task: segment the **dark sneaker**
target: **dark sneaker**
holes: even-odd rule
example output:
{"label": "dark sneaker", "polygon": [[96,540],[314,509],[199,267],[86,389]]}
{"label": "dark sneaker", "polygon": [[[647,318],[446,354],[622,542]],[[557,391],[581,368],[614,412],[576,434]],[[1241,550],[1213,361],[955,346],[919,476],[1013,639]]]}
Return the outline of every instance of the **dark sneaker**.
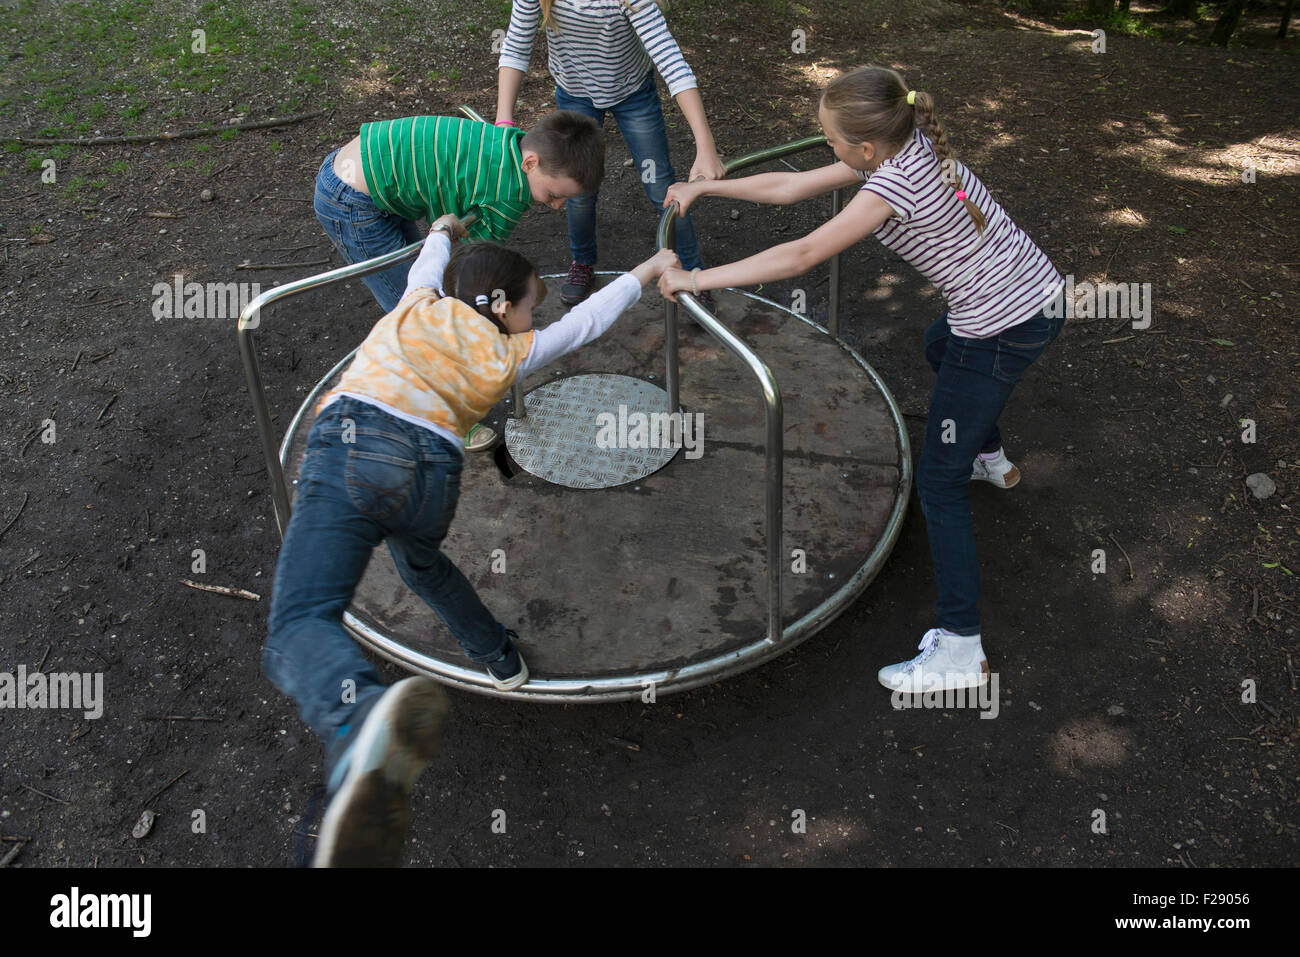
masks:
{"label": "dark sneaker", "polygon": [[595,285],[594,266],[573,261],[565,281],[561,289],[561,300],[563,304],[570,306],[578,305],[589,296]]}
{"label": "dark sneaker", "polygon": [[519,636],[514,631],[506,630],[506,646],[500,658],[495,661],[486,663],[486,668],[495,687],[499,690],[513,690],[525,684],[530,679],[527,667],[514,644]]}
{"label": "dark sneaker", "polygon": [[707,290],[698,294],[697,300],[712,316],[717,317],[717,304],[713,296],[711,291]]}
{"label": "dark sneaker", "polygon": [[320,828],[313,867],[355,867],[398,866],[401,861],[410,821],[410,794],[423,770],[440,749],[442,724],[448,709],[447,698],[438,683],[423,677],[410,677],[391,686],[358,717],[332,751],[327,774],[330,802]]}

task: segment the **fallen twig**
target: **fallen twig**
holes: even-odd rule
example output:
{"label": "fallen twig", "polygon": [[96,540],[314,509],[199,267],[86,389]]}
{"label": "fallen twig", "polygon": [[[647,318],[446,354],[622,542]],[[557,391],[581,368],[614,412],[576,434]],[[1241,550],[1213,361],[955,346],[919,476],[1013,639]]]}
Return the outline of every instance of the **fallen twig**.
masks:
{"label": "fallen twig", "polygon": [[186,769],[157,791],[142,803],[142,806],[149,804],[188,773],[190,769]]}
{"label": "fallen twig", "polygon": [[52,647],[52,645],[47,645],[47,648],[41,660],[36,669],[38,673],[42,672],[45,663]]}
{"label": "fallen twig", "polygon": [[40,430],[41,429],[37,428],[32,430],[22,448],[20,451],[20,459],[24,457],[27,450],[39,434]]}
{"label": "fallen twig", "polygon": [[1108,259],[1103,269],[1103,274],[1109,277],[1109,268],[1115,256],[1118,252],[1123,243],[1123,238],[1121,237],[1111,255]]}
{"label": "fallen twig", "polygon": [[306,262],[300,263],[253,263],[247,262],[234,266],[236,270],[282,269],[310,266],[324,265],[329,263],[330,259],[324,259],[317,261]]}
{"label": "fallen twig", "polygon": [[97,417],[97,421],[100,421],[111,406],[117,399],[121,393],[120,392],[114,394],[108,401],[102,409]]}
{"label": "fallen twig", "polygon": [[283,118],[274,118],[248,123],[228,125],[207,129],[120,136],[104,136],[84,138],[27,138],[14,135],[0,136],[0,142],[17,142],[27,145],[62,145],[87,146],[111,144],[140,143],[166,140],[192,138],[217,134],[230,130],[251,130],[286,125],[306,120],[324,114],[325,109]]}
{"label": "fallen twig", "polygon": [[27,842],[26,840],[22,840],[6,853],[4,857],[0,860],[0,868],[7,867],[19,854]]}
{"label": "fallen twig", "polygon": [[1126,551],[1114,536],[1113,533],[1109,533],[1110,538],[1120,549],[1128,564],[1130,581],[1135,579],[1135,577],[1131,560]]}
{"label": "fallen twig", "polygon": [[23,496],[23,500],[18,511],[15,515],[0,533],[0,540],[4,535],[16,522],[24,510],[28,500],[28,493],[24,491]]}
{"label": "fallen twig", "polygon": [[197,583],[188,579],[179,579],[180,583],[192,588],[209,592],[256,601],[260,601],[260,595],[247,590],[225,586],[209,585]]}
{"label": "fallen twig", "polygon": [[309,243],[298,246],[292,247],[269,247],[262,251],[271,252],[295,252],[317,247],[320,243]]}
{"label": "fallen twig", "polygon": [[130,299],[118,299],[107,302],[96,301],[72,304],[72,308],[85,308],[93,306],[98,306],[107,307],[129,303]]}
{"label": "fallen twig", "polygon": [[148,720],[187,721],[213,722],[220,723],[224,721],[225,718],[198,716],[164,715],[147,715],[142,718]]}
{"label": "fallen twig", "polygon": [[184,215],[171,212],[155,211],[150,211],[143,214],[146,218],[169,219],[180,219],[185,218]]}
{"label": "fallen twig", "polygon": [[26,789],[44,797],[54,800],[65,805],[70,805],[70,802],[32,787],[24,783],[21,786]]}

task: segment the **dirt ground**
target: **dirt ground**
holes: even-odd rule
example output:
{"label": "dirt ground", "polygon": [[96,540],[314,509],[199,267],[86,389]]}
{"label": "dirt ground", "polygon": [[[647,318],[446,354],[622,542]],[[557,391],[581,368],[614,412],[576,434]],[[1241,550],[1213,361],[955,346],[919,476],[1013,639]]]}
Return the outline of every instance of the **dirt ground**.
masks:
{"label": "dirt ground", "polygon": [[[1293,47],[1211,49],[1109,33],[1105,53],[1093,53],[1089,26],[930,0],[895,4],[676,4],[669,21],[699,79],[719,147],[728,157],[816,132],[816,92],[836,71],[870,61],[892,65],[936,97],[953,145],[1014,218],[1073,280],[1152,284],[1152,325],[1135,331],[1128,320],[1075,318],[1018,388],[1001,425],[1024,480],[1014,491],[972,490],[983,585],[982,634],[1002,691],[996,721],[969,710],[895,710],[874,673],[910,655],[932,620],[934,588],[923,520],[915,499],[891,559],[864,597],[823,633],[766,667],[653,704],[541,706],[455,693],[446,746],[418,787],[409,860],[413,866],[642,865],[1260,866],[1294,864],[1297,848],[1297,489],[1300,485],[1296,321],[1300,290],[1300,93]],[[289,126],[208,139],[208,172],[192,164],[193,140],[96,147],[65,161],[89,177],[126,165],[105,187],[65,195],[7,153],[3,192],[0,404],[8,430],[0,466],[0,671],[104,672],[104,717],[54,710],[0,711],[0,857],[21,843],[11,866],[292,866],[310,827],[322,749],[258,666],[279,541],[230,319],[153,318],[153,286],[178,274],[203,281],[285,282],[339,263],[310,208],[320,158],[371,117],[493,109],[496,58],[458,53],[456,33],[431,27],[422,50],[390,50],[384,76],[342,75],[298,109],[329,112]],[[922,330],[944,310],[936,291],[873,240],[845,255],[842,334],[890,384],[920,449],[932,375],[922,356]],[[314,381],[363,337],[380,313],[359,281],[336,295],[294,298],[262,319],[261,363],[281,429]],[[826,218],[825,201],[782,211],[715,200],[696,214],[708,263],[728,261],[808,231]],[[609,171],[600,212],[601,269],[631,266],[651,249],[655,221],[609,122]],[[510,241],[548,273],[568,265],[563,215],[538,206]],[[519,110],[525,123],[546,110],[552,94],[539,44]],[[801,287],[824,310],[826,269],[760,291],[779,302]],[[218,88],[161,128],[191,129],[226,105]],[[5,130],[32,137],[44,124],[38,108],[8,110]],[[668,108],[676,162],[689,166],[690,134],[679,111]],[[256,603],[189,589],[182,578],[258,592]],[[11,49],[5,96],[36,100]],[[159,814],[147,839],[130,836],[143,809]],[[1276,489],[1260,500],[1244,480],[1264,472]],[[235,271],[243,263],[303,263],[296,269]],[[807,53],[787,54],[793,29],[807,31]],[[205,551],[206,574],[192,573],[193,550]],[[495,810],[506,810],[507,833],[492,832]]]}

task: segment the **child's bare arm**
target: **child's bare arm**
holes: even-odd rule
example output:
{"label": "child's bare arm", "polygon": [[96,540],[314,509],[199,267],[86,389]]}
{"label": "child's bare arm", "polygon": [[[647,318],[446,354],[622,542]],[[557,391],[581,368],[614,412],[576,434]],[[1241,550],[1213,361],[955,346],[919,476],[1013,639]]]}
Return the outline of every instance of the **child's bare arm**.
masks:
{"label": "child's bare arm", "polygon": [[800,275],[866,237],[882,225],[896,211],[875,192],[860,191],[843,211],[813,232],[799,239],[773,247],[745,259],[692,274],[680,269],[668,269],[659,280],[659,291],[666,297],[675,301],[677,292],[694,292],[780,280]]}
{"label": "child's bare arm", "polygon": [[722,178],[725,174],[725,166],[717,150],[711,130],[708,123],[701,96],[697,87],[680,92],[676,99],[679,107],[686,117],[696,144],[696,158],[692,165],[689,180],[694,181],[701,178],[710,180]]}
{"label": "child's bare arm", "polygon": [[683,215],[699,196],[713,195],[775,205],[789,205],[839,188],[863,182],[860,175],[842,161],[818,169],[802,172],[775,172],[731,179],[701,181],[693,183],[677,183],[670,186],[664,202],[665,209],[675,200],[679,205],[679,213]]}
{"label": "child's bare arm", "polygon": [[510,67],[501,67],[498,71],[498,91],[496,113],[496,123],[514,122],[514,109],[524,74],[520,70]]}
{"label": "child's bare arm", "polygon": [[540,6],[537,0],[516,0],[511,5],[511,14],[508,28],[501,47],[501,54],[498,64],[498,89],[496,123],[514,122],[514,108],[523,78],[527,71],[540,19]]}

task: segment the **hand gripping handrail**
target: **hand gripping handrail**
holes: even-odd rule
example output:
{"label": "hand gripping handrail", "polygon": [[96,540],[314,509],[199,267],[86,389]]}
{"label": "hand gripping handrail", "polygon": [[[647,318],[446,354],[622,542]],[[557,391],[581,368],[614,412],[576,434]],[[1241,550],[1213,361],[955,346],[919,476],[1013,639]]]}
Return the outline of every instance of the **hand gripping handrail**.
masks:
{"label": "hand gripping handrail", "polygon": [[[767,643],[773,644],[781,640],[784,633],[782,621],[783,515],[783,406],[779,387],[768,367],[754,352],[702,307],[693,294],[680,292],[678,298],[692,318],[749,367],[759,381],[765,405],[765,494],[768,602]],[[680,411],[680,394],[676,304],[665,299],[665,377],[671,413]],[[732,160],[724,165],[728,174],[747,167],[807,150],[826,143],[825,136],[811,136],[786,144],[753,152]],[[658,248],[675,248],[678,203],[673,202],[662,216],[657,234]],[[830,332],[835,336],[838,326],[839,258],[838,254],[832,259]],[[839,190],[833,196],[833,213],[838,211]]]}

